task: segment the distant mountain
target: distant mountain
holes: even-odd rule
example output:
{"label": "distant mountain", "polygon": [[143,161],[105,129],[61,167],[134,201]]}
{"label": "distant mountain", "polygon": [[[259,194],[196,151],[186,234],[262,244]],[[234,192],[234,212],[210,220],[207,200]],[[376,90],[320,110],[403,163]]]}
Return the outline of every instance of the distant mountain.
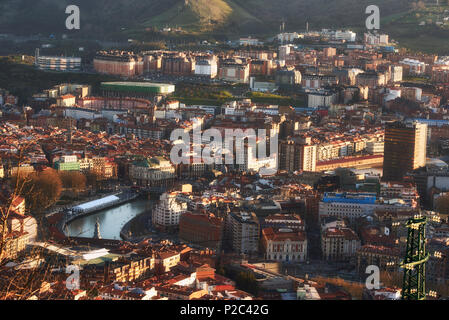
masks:
{"label": "distant mountain", "polygon": [[[285,31],[304,31],[307,21],[311,30],[348,27],[359,33],[364,31],[366,17],[365,10],[368,5],[374,4],[380,6],[381,28],[408,47],[419,50],[449,54],[449,19],[449,5],[447,1],[440,1],[438,7],[434,0],[419,1],[415,0],[36,0],[0,0],[0,33],[33,34],[40,33],[45,35],[66,33],[86,38],[101,39],[122,38],[144,39],[148,41],[156,41],[161,39],[159,35],[153,33],[153,28],[180,27],[192,35],[205,33],[231,37],[252,34],[269,35],[279,31],[280,24],[285,23]],[[71,4],[79,5],[81,13],[81,31],[69,31],[65,29],[65,8]]]}
{"label": "distant mountain", "polygon": [[364,12],[367,5],[376,4],[380,6],[382,17],[406,11],[410,8],[411,0],[248,0],[37,0],[0,0],[0,32],[33,33],[39,32],[46,33],[65,33],[66,6],[70,4],[79,5],[81,13],[81,33],[100,35],[110,34],[126,30],[143,30],[151,26],[163,27],[167,26],[174,27],[178,26],[184,29],[198,32],[212,30],[218,30],[222,32],[263,33],[279,29],[280,22],[286,22],[286,29],[304,28],[307,20],[312,28],[358,25],[363,26],[366,16]]}

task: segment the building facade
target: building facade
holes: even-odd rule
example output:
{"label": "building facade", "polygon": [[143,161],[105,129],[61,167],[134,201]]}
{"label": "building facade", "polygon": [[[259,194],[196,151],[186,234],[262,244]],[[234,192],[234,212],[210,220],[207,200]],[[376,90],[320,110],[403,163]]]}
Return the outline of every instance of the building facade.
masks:
{"label": "building facade", "polygon": [[249,254],[258,252],[259,246],[259,235],[260,231],[259,222],[255,214],[243,211],[228,212],[225,229],[226,238],[233,251],[240,254]]}
{"label": "building facade", "polygon": [[405,123],[395,122],[386,125],[385,132],[384,160],[383,169],[383,179],[393,181],[401,181],[406,173],[425,166],[426,162],[427,128],[427,124],[415,123]]}
{"label": "building facade", "polygon": [[294,231],[290,229],[279,229],[267,228],[262,230],[261,244],[265,259],[286,262],[304,262],[307,258],[307,240],[304,232],[300,231]]}

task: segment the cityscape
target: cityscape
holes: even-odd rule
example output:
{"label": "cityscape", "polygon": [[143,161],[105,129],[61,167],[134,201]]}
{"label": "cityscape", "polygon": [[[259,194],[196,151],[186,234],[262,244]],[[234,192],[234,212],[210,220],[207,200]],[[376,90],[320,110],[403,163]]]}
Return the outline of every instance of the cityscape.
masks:
{"label": "cityscape", "polygon": [[60,12],[61,32],[17,30],[6,20],[0,22],[0,300],[112,300],[251,301],[250,311],[226,304],[223,310],[182,305],[178,315],[243,314],[269,314],[269,300],[445,300],[449,299],[449,49],[444,38],[421,50],[402,34],[382,28],[401,14],[418,28],[439,28],[442,35],[449,26],[449,3],[444,1],[419,1],[383,17],[383,5],[363,5],[356,23],[319,25],[315,19],[293,22],[291,17],[267,22],[267,31],[238,32],[223,21],[244,28],[228,16],[228,3],[236,16],[258,27],[257,17],[243,6],[235,14],[238,1],[210,1],[213,10],[194,24],[184,19],[207,5],[198,0],[184,0],[146,26],[147,38],[118,24],[114,34],[83,34],[84,21],[93,29],[92,20],[83,20],[83,6],[71,5]]}

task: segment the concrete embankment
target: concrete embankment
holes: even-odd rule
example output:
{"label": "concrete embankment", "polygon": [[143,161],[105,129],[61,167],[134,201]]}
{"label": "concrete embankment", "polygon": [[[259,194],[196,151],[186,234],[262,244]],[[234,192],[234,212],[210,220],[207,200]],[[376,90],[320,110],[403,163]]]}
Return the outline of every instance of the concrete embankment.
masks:
{"label": "concrete embankment", "polygon": [[126,223],[122,229],[120,233],[120,237],[124,240],[129,241],[138,240],[143,238],[151,234],[151,230],[148,230],[149,222],[151,218],[152,210],[141,213]]}

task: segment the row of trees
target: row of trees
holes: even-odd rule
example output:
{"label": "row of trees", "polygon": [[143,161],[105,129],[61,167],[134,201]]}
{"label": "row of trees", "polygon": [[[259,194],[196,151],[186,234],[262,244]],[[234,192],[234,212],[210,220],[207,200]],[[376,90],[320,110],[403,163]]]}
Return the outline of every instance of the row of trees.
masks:
{"label": "row of trees", "polygon": [[34,213],[40,214],[53,205],[60,199],[63,189],[69,190],[73,195],[78,196],[81,192],[85,191],[87,186],[96,188],[99,180],[99,176],[92,172],[84,174],[77,171],[66,171],[59,172],[50,168],[48,168],[42,171],[37,171],[27,175],[19,175],[19,182],[16,181],[17,177],[13,180],[13,184],[21,186],[20,194],[25,198],[28,208]]}
{"label": "row of trees", "polygon": [[252,294],[257,297],[259,290],[259,285],[254,274],[254,273],[246,271],[238,271],[232,268],[228,267],[228,268],[222,266],[218,268],[217,273],[224,276],[229,278],[235,281],[238,288],[244,291]]}

